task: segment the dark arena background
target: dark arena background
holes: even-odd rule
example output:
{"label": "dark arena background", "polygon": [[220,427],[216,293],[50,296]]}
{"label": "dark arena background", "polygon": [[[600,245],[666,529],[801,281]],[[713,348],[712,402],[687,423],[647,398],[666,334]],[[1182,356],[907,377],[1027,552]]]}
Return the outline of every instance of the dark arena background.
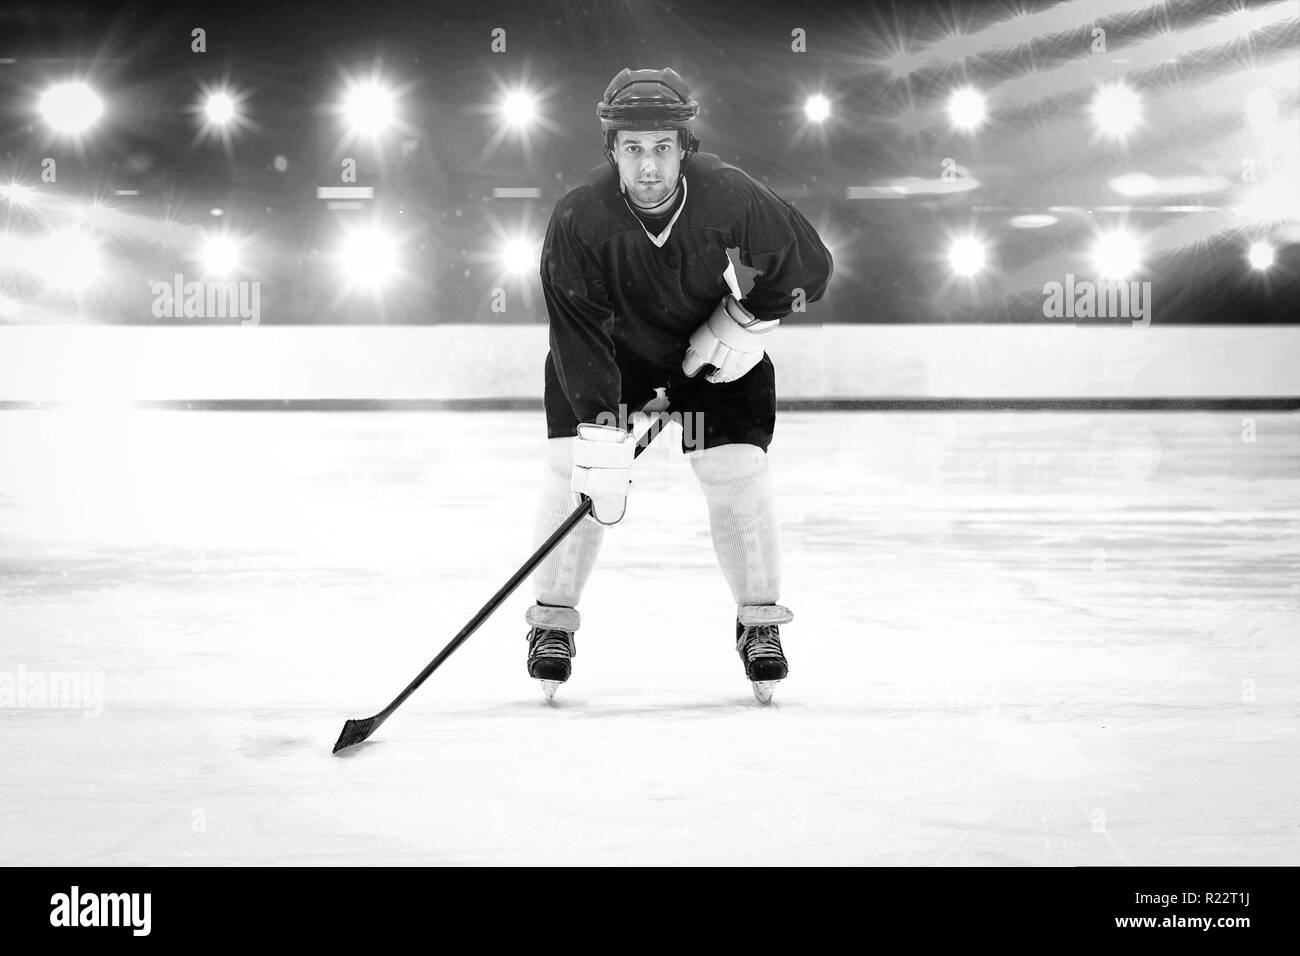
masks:
{"label": "dark arena background", "polygon": [[[1260,866],[1297,863],[1300,738],[1300,2],[1133,0],[865,3],[426,2],[144,6],[17,0],[0,8],[0,753],[4,863],[28,866],[375,864]],[[529,558],[546,442],[542,373],[550,342],[539,262],[552,209],[604,160],[596,103],[622,68],[675,68],[700,102],[700,146],[767,185],[814,226],[835,261],[827,291],[763,337],[776,374],[778,418],[768,457],[780,530],[789,675],[770,707],[755,701],[736,661],[733,602],[710,544],[709,515],[673,422],[636,462],[626,518],[609,531],[585,596],[574,677],[548,705],[525,670],[526,582],[365,743],[331,755],[344,719],[378,712]],[[740,248],[730,251],[744,289],[756,279]]]}

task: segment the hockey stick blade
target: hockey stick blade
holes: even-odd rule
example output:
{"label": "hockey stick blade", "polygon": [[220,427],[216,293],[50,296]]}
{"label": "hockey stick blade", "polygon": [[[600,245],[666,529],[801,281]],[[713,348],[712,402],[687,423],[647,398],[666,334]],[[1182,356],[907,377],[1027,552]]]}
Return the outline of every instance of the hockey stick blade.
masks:
{"label": "hockey stick blade", "polygon": [[[592,500],[584,496],[583,502],[570,515],[461,630],[405,689],[383,710],[371,717],[346,720],[332,753],[336,754],[368,739],[379,726],[480,626],[561,541],[592,509]],[[667,416],[658,413],[647,430],[638,438],[634,458],[639,456],[659,434]]]}
{"label": "hockey stick blade", "polygon": [[365,741],[383,721],[378,716],[360,719],[347,719],[332,752],[337,754],[339,751]]}

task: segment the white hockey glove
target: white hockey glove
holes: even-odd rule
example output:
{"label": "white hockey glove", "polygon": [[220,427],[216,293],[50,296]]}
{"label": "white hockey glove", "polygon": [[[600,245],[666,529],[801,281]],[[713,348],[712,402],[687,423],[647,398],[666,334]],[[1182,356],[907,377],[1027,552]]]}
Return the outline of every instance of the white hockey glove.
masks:
{"label": "white hockey glove", "polygon": [[573,441],[573,462],[570,490],[592,498],[593,504],[592,517],[601,524],[612,525],[621,520],[626,508],[626,500],[631,484],[631,468],[635,455],[635,441],[625,429],[616,425],[603,425],[582,423],[577,426],[577,436]]}
{"label": "white hockey glove", "polygon": [[764,353],[759,336],[780,324],[778,319],[759,320],[744,309],[732,294],[722,300],[709,318],[691,337],[682,365],[683,370],[688,377],[695,377],[705,365],[713,365],[715,370],[705,377],[708,382],[716,384],[734,381],[747,373],[762,360]]}

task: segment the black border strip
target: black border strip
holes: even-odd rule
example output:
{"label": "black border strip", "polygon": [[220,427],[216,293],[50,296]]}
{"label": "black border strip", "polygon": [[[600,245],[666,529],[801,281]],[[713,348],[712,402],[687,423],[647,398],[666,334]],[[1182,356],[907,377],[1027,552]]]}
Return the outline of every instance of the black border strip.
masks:
{"label": "black border strip", "polygon": [[[457,890],[474,896],[525,894],[537,881],[534,868],[551,864],[543,850],[513,866],[493,866],[492,854],[452,853],[434,848],[383,857],[384,848],[347,845],[338,831],[322,830],[321,839],[341,860],[363,856],[376,862],[369,866],[237,866],[18,867],[4,895],[5,938],[14,952],[118,949],[153,944],[175,951],[192,950],[195,936],[250,952],[258,939],[305,949],[399,952],[399,945],[375,946],[377,926],[396,940],[404,930],[429,933],[430,875],[424,867],[454,864]],[[1279,949],[1282,939],[1293,938],[1295,866],[1111,866],[1094,867],[1007,865],[983,867],[836,866],[835,877],[847,894],[869,898],[868,917],[890,927],[924,927],[926,940],[945,950],[968,945],[977,933],[1012,942],[1014,952],[1042,947],[1043,940],[1097,941],[1112,951],[1186,951],[1189,943],[1209,936],[1215,952]],[[616,879],[595,879],[583,897],[593,911],[584,921],[604,938],[627,932],[629,891],[649,896],[662,886],[663,870],[636,859],[653,857],[643,846],[631,846]],[[51,920],[76,885],[79,899],[102,893],[150,893],[149,937],[134,937],[132,925],[70,927]],[[782,918],[763,928],[764,937],[777,952],[798,952],[809,928],[850,933],[863,927],[861,913],[828,912],[823,901],[791,893]],[[696,919],[691,933],[712,951],[735,941],[736,929],[724,916],[754,905],[741,881],[718,880],[712,895],[722,916]],[[508,920],[492,932],[512,950],[525,948],[537,937],[534,925]],[[337,772],[365,787],[369,766],[353,759]],[[737,851],[723,847],[713,854],[712,868],[739,866]],[[869,835],[849,844],[865,860],[874,852]],[[703,867],[683,865],[672,872],[680,881]],[[820,856],[805,844],[795,844],[815,866]],[[321,913],[321,901],[332,899],[337,913]],[[431,925],[451,925],[452,916]],[[392,755],[366,754],[381,761]]]}
{"label": "black border strip", "polygon": [[[1230,397],[949,398],[817,398],[777,400],[779,411],[1207,411],[1267,411],[1290,412],[1300,410],[1300,396],[1270,397]],[[543,404],[540,398],[488,398],[484,399],[239,399],[155,400],[131,402],[130,407],[143,410],[372,412],[377,411],[496,411],[505,410],[542,411]],[[88,403],[0,401],[0,411],[55,409],[84,406]]]}

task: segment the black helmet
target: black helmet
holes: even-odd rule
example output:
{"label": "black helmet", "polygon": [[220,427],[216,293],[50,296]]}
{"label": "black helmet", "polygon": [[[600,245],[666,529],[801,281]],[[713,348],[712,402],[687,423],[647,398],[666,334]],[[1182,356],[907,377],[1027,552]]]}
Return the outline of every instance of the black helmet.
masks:
{"label": "black helmet", "polygon": [[694,121],[699,113],[699,104],[692,96],[688,85],[675,70],[668,68],[660,70],[622,70],[609,84],[597,108],[605,143],[606,158],[616,167],[613,152],[614,139],[618,130],[642,130],[675,129],[679,131],[679,140],[684,153],[683,166],[700,146],[694,132]]}

